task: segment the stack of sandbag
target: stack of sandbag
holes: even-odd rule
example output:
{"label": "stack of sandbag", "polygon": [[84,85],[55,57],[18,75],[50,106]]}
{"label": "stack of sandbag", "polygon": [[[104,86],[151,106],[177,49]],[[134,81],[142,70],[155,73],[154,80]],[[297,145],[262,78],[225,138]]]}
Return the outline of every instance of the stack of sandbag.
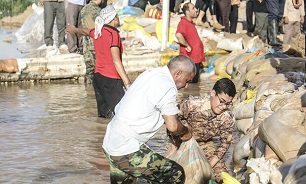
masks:
{"label": "stack of sandbag", "polygon": [[[293,98],[293,94],[296,94],[297,88],[303,84],[305,80],[305,59],[301,58],[291,58],[280,54],[280,58],[271,57],[271,54],[261,52],[251,58],[247,57],[241,60],[246,53],[241,52],[241,54],[230,58],[238,64],[230,64],[233,66],[232,73],[233,80],[236,80],[237,94],[234,100],[234,106],[233,110],[236,120],[236,126],[239,131],[243,133],[242,136],[234,148],[233,157],[234,167],[235,171],[238,171],[245,167],[247,160],[251,158],[259,158],[263,156],[268,160],[271,159],[279,159],[279,151],[275,151],[275,145],[279,143],[273,144],[269,143],[258,134],[259,128],[264,126],[263,122],[267,121],[272,116],[278,117],[279,115],[277,111],[285,106],[287,107],[294,102]],[[281,136],[280,132],[272,128],[263,132],[273,132],[279,136]],[[303,140],[297,144],[299,145],[305,140]],[[227,68],[231,68],[229,64]]]}
{"label": "stack of sandbag", "polygon": [[265,119],[263,123],[259,126],[259,135],[260,139],[267,143],[282,161],[286,161],[297,156],[299,151],[302,146],[306,141],[306,114],[300,110],[301,106],[301,96],[306,93],[306,89],[299,89],[301,90],[296,92],[289,97],[281,99],[276,100],[273,105],[276,110],[272,115]]}

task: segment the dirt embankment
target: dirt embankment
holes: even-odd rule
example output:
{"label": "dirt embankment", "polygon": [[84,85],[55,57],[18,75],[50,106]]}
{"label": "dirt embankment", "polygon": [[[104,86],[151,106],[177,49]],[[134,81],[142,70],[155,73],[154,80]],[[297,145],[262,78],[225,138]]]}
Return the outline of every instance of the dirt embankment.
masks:
{"label": "dirt embankment", "polygon": [[0,26],[6,29],[12,29],[21,27],[25,21],[30,15],[34,13],[34,12],[31,6],[29,6],[24,12],[16,16],[12,17],[4,17],[4,18],[0,20]]}

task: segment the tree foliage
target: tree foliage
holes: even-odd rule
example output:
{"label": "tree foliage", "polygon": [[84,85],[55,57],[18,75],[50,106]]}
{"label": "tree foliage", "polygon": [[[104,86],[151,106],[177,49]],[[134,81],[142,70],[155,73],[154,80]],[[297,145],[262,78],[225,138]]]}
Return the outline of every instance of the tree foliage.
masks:
{"label": "tree foliage", "polygon": [[39,1],[37,0],[1,0],[0,3],[0,19],[6,16],[14,16],[25,11],[27,7],[31,5],[32,3],[36,3]]}

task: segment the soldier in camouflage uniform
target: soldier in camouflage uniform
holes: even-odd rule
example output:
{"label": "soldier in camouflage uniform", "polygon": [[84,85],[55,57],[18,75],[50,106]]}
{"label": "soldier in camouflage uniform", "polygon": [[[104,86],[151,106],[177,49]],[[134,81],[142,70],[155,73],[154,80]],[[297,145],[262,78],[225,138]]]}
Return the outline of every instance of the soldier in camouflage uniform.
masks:
{"label": "soldier in camouflage uniform", "polygon": [[[180,112],[179,117],[182,122],[191,125],[193,131],[193,135],[201,147],[204,151],[207,159],[209,160],[215,175],[214,178],[219,184],[221,181],[221,172],[223,171],[227,172],[228,171],[222,158],[227,151],[232,142],[232,134],[234,122],[234,117],[232,113],[229,109],[232,104],[232,100],[236,94],[236,90],[235,86],[231,80],[226,78],[224,78],[217,81],[214,86],[210,94],[206,94],[199,96],[190,96],[182,101],[180,105]],[[220,139],[218,144],[215,144],[212,140],[213,137],[219,137]]]}
{"label": "soldier in camouflage uniform", "polygon": [[[81,21],[84,29],[91,29],[95,28],[95,18],[100,15],[101,8],[105,7],[107,1],[99,0],[91,0],[81,11]],[[84,36],[83,39],[83,53],[84,61],[86,66],[85,83],[87,84],[91,84],[92,82],[92,78],[94,73],[95,59],[96,59],[95,54],[93,43],[93,40],[88,36]]]}

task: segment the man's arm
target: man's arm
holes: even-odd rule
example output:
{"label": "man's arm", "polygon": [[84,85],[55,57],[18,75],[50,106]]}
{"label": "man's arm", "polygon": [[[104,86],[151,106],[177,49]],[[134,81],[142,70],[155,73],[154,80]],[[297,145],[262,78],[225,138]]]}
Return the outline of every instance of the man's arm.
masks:
{"label": "man's arm", "polygon": [[123,81],[124,84],[127,90],[130,87],[131,83],[127,75],[120,58],[120,52],[118,47],[111,47],[111,53],[114,65],[118,73]]}
{"label": "man's arm", "polygon": [[186,141],[184,140],[189,140],[192,136],[192,134],[191,129],[183,125],[179,120],[177,116],[178,115],[163,115],[163,118],[165,121],[166,126],[169,132],[175,136],[179,136],[181,140]]}
{"label": "man's arm", "polygon": [[77,28],[73,25],[67,25],[67,27],[65,31],[67,34],[78,34],[82,35],[89,36],[90,30],[91,29]]}
{"label": "man's arm", "polygon": [[190,45],[186,40],[182,34],[180,33],[176,33],[175,35],[180,44],[185,46],[187,48],[185,48],[187,52],[191,52],[192,49]]}
{"label": "man's arm", "polygon": [[221,116],[222,125],[219,127],[220,133],[220,145],[216,150],[213,157],[210,159],[210,163],[212,167],[222,158],[229,148],[232,143],[233,137],[232,132],[233,134],[233,126],[235,122],[234,121],[233,114],[230,112],[224,112]]}

